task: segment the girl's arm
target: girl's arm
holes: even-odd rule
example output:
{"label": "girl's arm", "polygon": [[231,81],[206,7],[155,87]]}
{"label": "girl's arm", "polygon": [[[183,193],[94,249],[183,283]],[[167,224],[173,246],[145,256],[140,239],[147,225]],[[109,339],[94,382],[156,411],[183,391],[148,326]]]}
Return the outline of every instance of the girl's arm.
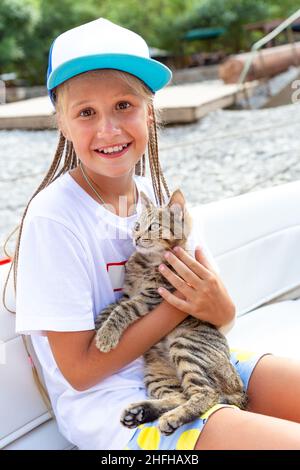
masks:
{"label": "girl's arm", "polygon": [[169,253],[168,261],[178,274],[173,273],[166,265],[162,273],[177,290],[173,294],[164,289],[161,295],[165,300],[156,308],[127,328],[116,348],[108,353],[102,353],[95,347],[95,331],[65,332],[58,332],[48,331],[48,339],[55,359],[63,375],[74,388],[82,391],[88,389],[139,357],[182,322],[188,314],[219,327],[226,325],[233,321],[235,314],[235,307],[221,280],[207,260],[201,250],[197,249],[195,259],[182,250],[177,251],[176,255]]}
{"label": "girl's arm", "polygon": [[48,331],[47,334],[49,343],[57,364],[65,378],[75,390],[83,391],[95,385],[102,380],[118,371],[120,369],[145,353],[151,347],[171,331],[186,318],[186,314],[164,301],[144,317],[138,320],[126,329],[117,347],[108,353],[103,353],[98,350],[95,345],[95,330],[71,332],[62,332]]}
{"label": "girl's arm", "polygon": [[181,248],[176,247],[173,252],[165,252],[166,261],[174,268],[175,272],[171,271],[163,262],[159,269],[164,276],[183,297],[179,298],[167,290],[162,288],[159,289],[159,293],[165,300],[176,308],[193,316],[199,319],[210,323],[224,331],[234,322],[235,316],[235,307],[221,279],[205,256],[201,248],[197,246],[194,258]]}

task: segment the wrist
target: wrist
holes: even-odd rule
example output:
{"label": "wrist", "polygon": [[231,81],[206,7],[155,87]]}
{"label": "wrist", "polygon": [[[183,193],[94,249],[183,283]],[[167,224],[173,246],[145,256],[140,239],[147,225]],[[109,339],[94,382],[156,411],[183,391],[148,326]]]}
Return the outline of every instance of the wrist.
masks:
{"label": "wrist", "polygon": [[214,325],[219,329],[223,329],[224,327],[227,331],[227,327],[230,326],[230,327],[234,324],[236,316],[236,309],[235,304],[231,301],[233,300],[229,299],[228,307],[224,310],[224,314],[218,323]]}

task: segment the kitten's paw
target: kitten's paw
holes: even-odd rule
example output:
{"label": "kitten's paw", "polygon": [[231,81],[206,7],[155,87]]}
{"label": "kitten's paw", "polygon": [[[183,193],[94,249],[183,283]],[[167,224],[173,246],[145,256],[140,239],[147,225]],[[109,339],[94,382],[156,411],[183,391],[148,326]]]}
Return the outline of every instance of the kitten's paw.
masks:
{"label": "kitten's paw", "polygon": [[126,408],[122,414],[121,418],[121,422],[125,427],[133,428],[138,426],[144,423],[147,423],[156,420],[162,413],[161,409],[157,404],[149,400],[131,404]]}
{"label": "kitten's paw", "polygon": [[109,328],[102,327],[97,331],[96,336],[96,340],[95,338],[97,348],[102,352],[108,352],[115,348],[118,344],[120,338],[117,332],[113,331]]}
{"label": "kitten's paw", "polygon": [[122,415],[120,420],[123,425],[129,428],[134,428],[145,422],[144,420],[145,416],[145,411],[143,406],[138,404],[133,404],[123,411]]}
{"label": "kitten's paw", "polygon": [[160,418],[158,422],[158,427],[160,431],[162,434],[167,436],[171,434],[177,430],[181,425],[182,423],[177,414],[173,412],[169,412],[164,414],[160,417]]}

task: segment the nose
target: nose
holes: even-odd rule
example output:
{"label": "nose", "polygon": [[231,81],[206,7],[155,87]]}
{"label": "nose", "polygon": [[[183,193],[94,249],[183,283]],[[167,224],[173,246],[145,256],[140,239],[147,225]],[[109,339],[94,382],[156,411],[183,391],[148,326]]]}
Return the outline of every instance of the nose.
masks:
{"label": "nose", "polygon": [[102,115],[99,119],[97,130],[97,136],[100,137],[113,136],[120,135],[122,131],[121,130],[120,125],[117,118],[115,116],[109,115]]}

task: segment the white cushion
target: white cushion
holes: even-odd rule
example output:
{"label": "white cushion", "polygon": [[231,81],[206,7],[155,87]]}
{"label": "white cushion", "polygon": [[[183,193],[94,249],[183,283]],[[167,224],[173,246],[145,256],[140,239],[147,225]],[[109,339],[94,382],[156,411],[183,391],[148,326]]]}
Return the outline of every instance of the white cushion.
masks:
{"label": "white cushion", "polygon": [[300,240],[300,181],[283,185],[208,204],[194,209],[194,214],[201,225],[207,243],[218,263],[221,271],[221,275],[237,307],[238,314],[242,314],[260,306],[284,293],[289,291],[300,285],[300,258],[299,254]]}
{"label": "white cushion", "polygon": [[234,327],[227,335],[231,347],[252,351],[263,352],[270,352],[280,356],[291,357],[300,360],[300,345],[299,341],[300,321],[300,299],[292,301],[284,301],[268,305],[261,307],[238,318]]}
{"label": "white cushion", "polygon": [[[71,445],[60,435],[55,421],[51,417],[33,379],[32,371],[21,336],[15,334],[15,316],[4,308],[1,294],[0,318],[0,416],[0,449],[10,447],[29,449],[36,449],[37,432],[32,431],[36,428],[41,430],[39,444],[40,448],[65,449]],[[10,264],[0,265],[0,289],[2,294],[3,288]],[[8,308],[13,311],[15,307],[12,282],[10,282],[7,299]],[[52,425],[46,426],[46,422]],[[45,426],[40,427],[44,422]],[[11,281],[13,277],[11,272]]]}
{"label": "white cushion", "polygon": [[[300,182],[296,182],[195,208],[194,213],[198,224],[203,227],[205,238],[221,269],[221,275],[237,307],[239,315],[235,328],[228,335],[230,343],[233,347],[257,351],[270,351],[281,355],[300,358],[300,349],[298,345],[298,331],[300,331],[300,301],[286,301],[257,308],[281,294],[288,292],[300,284],[300,212],[298,208],[300,199]],[[15,317],[3,307],[1,294],[0,307],[0,374],[0,448],[45,449],[49,448],[58,449],[68,448],[70,444],[60,435],[55,421],[49,421],[49,415],[33,380],[31,369],[21,337],[15,335]],[[0,287],[1,293],[10,264],[0,266]],[[10,282],[8,292],[8,305],[11,310],[15,308],[12,282]]]}

